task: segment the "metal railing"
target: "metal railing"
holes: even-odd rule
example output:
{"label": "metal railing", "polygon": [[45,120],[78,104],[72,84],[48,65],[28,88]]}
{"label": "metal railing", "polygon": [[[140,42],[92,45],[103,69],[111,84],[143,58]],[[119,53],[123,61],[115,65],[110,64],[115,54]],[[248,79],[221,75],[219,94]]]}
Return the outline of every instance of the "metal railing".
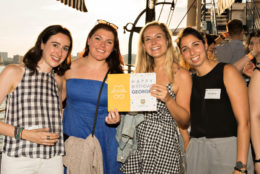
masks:
{"label": "metal railing", "polygon": [[217,13],[216,11],[216,7],[215,0],[212,0],[211,15],[211,21],[213,28],[212,26],[213,31],[212,29],[213,34],[218,34],[218,33],[217,24],[218,26],[216,14]]}
{"label": "metal railing", "polygon": [[260,16],[258,8],[255,1],[253,0],[247,0],[246,3],[246,15],[247,23],[246,21],[247,25],[246,24],[248,31],[249,32],[254,31],[256,29],[260,29]]}
{"label": "metal railing", "polygon": [[207,26],[201,27],[203,28],[208,32],[211,34],[218,34],[219,30],[219,25],[223,25],[223,19],[226,21],[228,21],[228,15],[222,14],[218,14],[217,9],[217,4],[215,0],[208,1],[204,0],[203,1],[201,9],[202,15],[201,19],[203,24]]}

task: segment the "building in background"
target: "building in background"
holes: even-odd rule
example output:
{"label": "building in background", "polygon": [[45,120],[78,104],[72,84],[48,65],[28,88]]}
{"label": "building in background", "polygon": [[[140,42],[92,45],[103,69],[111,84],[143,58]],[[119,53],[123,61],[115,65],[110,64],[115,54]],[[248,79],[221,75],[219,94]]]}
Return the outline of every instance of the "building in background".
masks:
{"label": "building in background", "polygon": [[0,55],[1,59],[0,59],[3,63],[4,64],[8,59],[8,52],[0,52]]}
{"label": "building in background", "polygon": [[23,56],[18,55],[14,55],[13,58],[13,63],[16,64],[21,64],[23,60],[22,61],[23,57]]}

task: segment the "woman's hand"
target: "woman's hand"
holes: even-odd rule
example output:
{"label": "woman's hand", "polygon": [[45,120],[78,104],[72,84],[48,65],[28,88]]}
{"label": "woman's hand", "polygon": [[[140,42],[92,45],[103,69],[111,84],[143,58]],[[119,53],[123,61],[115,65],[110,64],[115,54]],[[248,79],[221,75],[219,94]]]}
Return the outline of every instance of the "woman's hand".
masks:
{"label": "woman's hand", "polygon": [[50,146],[52,146],[57,142],[59,138],[59,134],[57,133],[50,133],[48,128],[41,128],[39,129],[28,130],[24,129],[22,132],[22,136],[21,138],[35,143]]}
{"label": "woman's hand", "polygon": [[150,87],[150,92],[152,96],[157,98],[166,103],[170,98],[171,97],[166,86],[157,84],[153,84],[151,88]]}
{"label": "woman's hand", "polygon": [[249,77],[251,77],[253,73],[255,66],[251,61],[249,62],[244,66],[243,70],[243,74],[244,74]]}
{"label": "woman's hand", "polygon": [[107,124],[116,124],[120,122],[121,117],[119,113],[115,107],[114,112],[112,109],[109,113],[108,116],[106,116],[105,120]]}

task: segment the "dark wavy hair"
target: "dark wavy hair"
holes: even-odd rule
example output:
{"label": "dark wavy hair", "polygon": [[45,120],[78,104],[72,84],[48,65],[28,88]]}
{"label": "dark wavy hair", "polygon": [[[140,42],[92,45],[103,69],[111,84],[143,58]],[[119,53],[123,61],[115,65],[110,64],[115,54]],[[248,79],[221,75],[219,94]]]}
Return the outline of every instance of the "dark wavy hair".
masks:
{"label": "dark wavy hair", "polygon": [[[195,29],[191,27],[187,27],[185,28],[179,33],[177,38],[176,41],[177,44],[180,52],[181,52],[181,42],[183,38],[189,35],[191,35],[195,37],[201,41],[202,41],[202,42],[204,46],[206,42],[206,38],[202,35],[204,34]],[[180,57],[180,65],[186,69],[189,70],[193,68],[184,60],[184,59],[182,55]]]}
{"label": "dark wavy hair", "polygon": [[205,44],[205,39],[201,33],[195,29],[194,29],[191,27],[187,27],[181,31],[178,36],[176,42],[180,50],[181,46],[181,42],[182,38],[187,37],[185,36],[191,35],[197,38],[202,41],[203,44]]}
{"label": "dark wavy hair", "polygon": [[110,24],[99,23],[93,27],[89,33],[87,39],[85,47],[83,54],[83,58],[84,57],[88,56],[89,52],[89,48],[88,41],[94,34],[97,30],[102,29],[112,32],[114,36],[114,46],[113,50],[106,60],[107,63],[111,74],[119,73],[123,73],[123,69],[122,64],[123,66],[123,60],[122,56],[120,52],[118,35],[117,30],[110,25]]}
{"label": "dark wavy hair", "polygon": [[37,73],[37,65],[40,60],[42,57],[42,51],[41,46],[42,42],[44,45],[50,38],[50,37],[59,33],[61,33],[69,37],[70,41],[70,44],[67,57],[66,58],[60,65],[54,68],[53,67],[54,72],[61,76],[62,75],[64,74],[66,70],[70,69],[71,61],[72,41],[72,37],[70,31],[64,27],[60,25],[52,25],[50,26],[49,26],[42,31],[38,37],[36,42],[34,46],[24,55],[23,61],[26,67],[27,67],[32,71],[31,75],[35,73]]}

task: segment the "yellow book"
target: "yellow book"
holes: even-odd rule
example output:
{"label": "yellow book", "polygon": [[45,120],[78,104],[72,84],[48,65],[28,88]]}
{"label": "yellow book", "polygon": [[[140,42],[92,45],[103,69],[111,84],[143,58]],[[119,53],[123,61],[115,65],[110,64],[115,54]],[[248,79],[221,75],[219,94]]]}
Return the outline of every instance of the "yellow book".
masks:
{"label": "yellow book", "polygon": [[150,91],[150,89],[151,85],[156,83],[156,74],[154,73],[134,73],[132,74],[109,74],[108,77],[108,111],[113,110],[114,110],[115,107],[119,112],[138,111],[156,111],[157,107],[157,101],[155,97],[151,96]]}

